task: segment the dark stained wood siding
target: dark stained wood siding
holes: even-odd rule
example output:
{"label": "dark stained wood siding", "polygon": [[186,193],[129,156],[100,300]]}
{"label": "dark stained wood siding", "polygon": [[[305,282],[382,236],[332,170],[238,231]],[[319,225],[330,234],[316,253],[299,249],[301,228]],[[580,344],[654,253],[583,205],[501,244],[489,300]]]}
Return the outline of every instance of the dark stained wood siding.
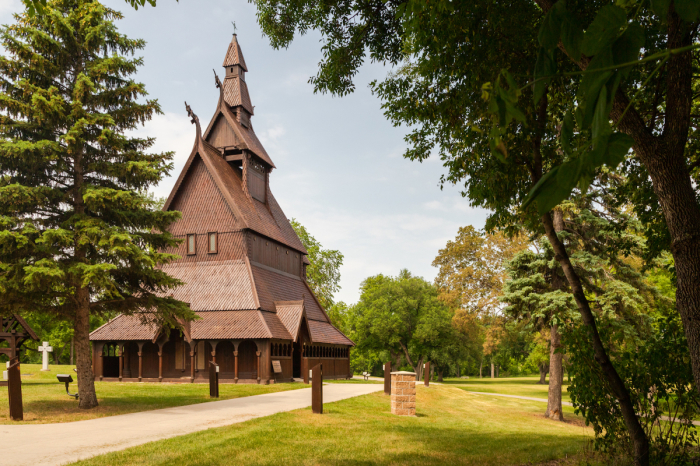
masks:
{"label": "dark stained wood siding", "polygon": [[239,379],[257,379],[257,354],[256,356],[257,348],[255,342],[248,340],[243,340],[238,347],[239,369]]}
{"label": "dark stained wood siding", "polygon": [[[208,253],[208,233],[196,234],[196,254],[192,255],[187,254],[185,241],[175,248],[170,248],[167,252],[181,256],[177,263],[232,260],[239,259],[243,259],[246,253],[247,234],[241,231],[225,232],[217,231],[218,249],[216,253]],[[186,239],[184,235],[177,238]]]}
{"label": "dark stained wood siding", "polygon": [[250,233],[248,237],[248,252],[250,260],[300,277],[300,274],[302,257],[300,253],[281,244],[263,237],[254,233]]}
{"label": "dark stained wood siding", "polygon": [[248,172],[248,188],[250,193],[253,198],[261,202],[265,203],[266,188],[265,175],[260,173],[255,170],[251,168]]}
{"label": "dark stained wood siding", "polygon": [[237,145],[239,143],[234,131],[224,118],[220,114],[207,138],[208,142],[217,148],[230,147]]}

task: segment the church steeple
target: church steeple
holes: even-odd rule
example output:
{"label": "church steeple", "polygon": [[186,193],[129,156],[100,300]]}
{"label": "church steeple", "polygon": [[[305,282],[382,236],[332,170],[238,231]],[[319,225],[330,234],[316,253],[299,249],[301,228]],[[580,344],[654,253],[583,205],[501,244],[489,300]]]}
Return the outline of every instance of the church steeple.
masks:
{"label": "church steeple", "polygon": [[236,113],[241,124],[247,127],[250,127],[250,116],[254,114],[253,108],[245,79],[245,74],[248,70],[243,55],[242,51],[237,39],[237,35],[234,33],[232,39],[227,51],[223,64],[225,70],[225,79],[223,84],[224,98],[226,102]]}

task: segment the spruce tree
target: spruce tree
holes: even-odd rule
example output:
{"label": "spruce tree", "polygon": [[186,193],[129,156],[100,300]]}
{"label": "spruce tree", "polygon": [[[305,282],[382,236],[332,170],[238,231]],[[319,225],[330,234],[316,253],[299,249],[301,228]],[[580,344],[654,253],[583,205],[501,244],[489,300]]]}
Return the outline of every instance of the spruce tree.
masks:
{"label": "spruce tree", "polygon": [[93,0],[52,0],[34,14],[15,14],[16,23],[0,28],[0,41],[6,52],[0,59],[0,313],[45,313],[73,322],[81,409],[97,406],[89,343],[89,319],[91,314],[136,313],[157,325],[176,326],[177,320],[194,316],[186,304],[164,296],[181,283],[165,274],[158,266],[173,260],[174,256],[159,252],[176,244],[177,240],[165,230],[180,214],[176,212],[164,212],[146,191],[171,170],[173,153],[147,153],[155,139],[134,137],[124,134],[161,112],[158,101],[148,99],[144,85],[131,78],[144,61],[133,54],[145,47],[145,41],[130,39],[119,33],[113,22],[123,15]]}

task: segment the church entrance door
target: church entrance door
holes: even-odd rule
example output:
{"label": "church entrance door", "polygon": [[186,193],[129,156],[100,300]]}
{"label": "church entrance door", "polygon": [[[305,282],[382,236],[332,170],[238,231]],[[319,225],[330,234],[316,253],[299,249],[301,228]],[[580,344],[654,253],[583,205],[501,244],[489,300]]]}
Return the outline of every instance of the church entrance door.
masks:
{"label": "church entrance door", "polygon": [[257,346],[252,340],[244,340],[238,345],[239,361],[239,379],[257,379]]}

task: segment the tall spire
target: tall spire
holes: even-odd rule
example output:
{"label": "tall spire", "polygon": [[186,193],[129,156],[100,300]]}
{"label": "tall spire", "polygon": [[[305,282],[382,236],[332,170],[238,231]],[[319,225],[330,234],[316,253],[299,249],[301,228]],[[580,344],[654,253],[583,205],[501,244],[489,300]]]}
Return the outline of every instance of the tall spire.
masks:
{"label": "tall spire", "polygon": [[248,91],[247,85],[245,81],[245,74],[248,70],[236,34],[234,34],[228,48],[223,64],[226,71],[223,86],[224,99],[229,106],[238,114],[239,120],[244,126],[249,127],[249,117],[254,114],[253,108]]}

